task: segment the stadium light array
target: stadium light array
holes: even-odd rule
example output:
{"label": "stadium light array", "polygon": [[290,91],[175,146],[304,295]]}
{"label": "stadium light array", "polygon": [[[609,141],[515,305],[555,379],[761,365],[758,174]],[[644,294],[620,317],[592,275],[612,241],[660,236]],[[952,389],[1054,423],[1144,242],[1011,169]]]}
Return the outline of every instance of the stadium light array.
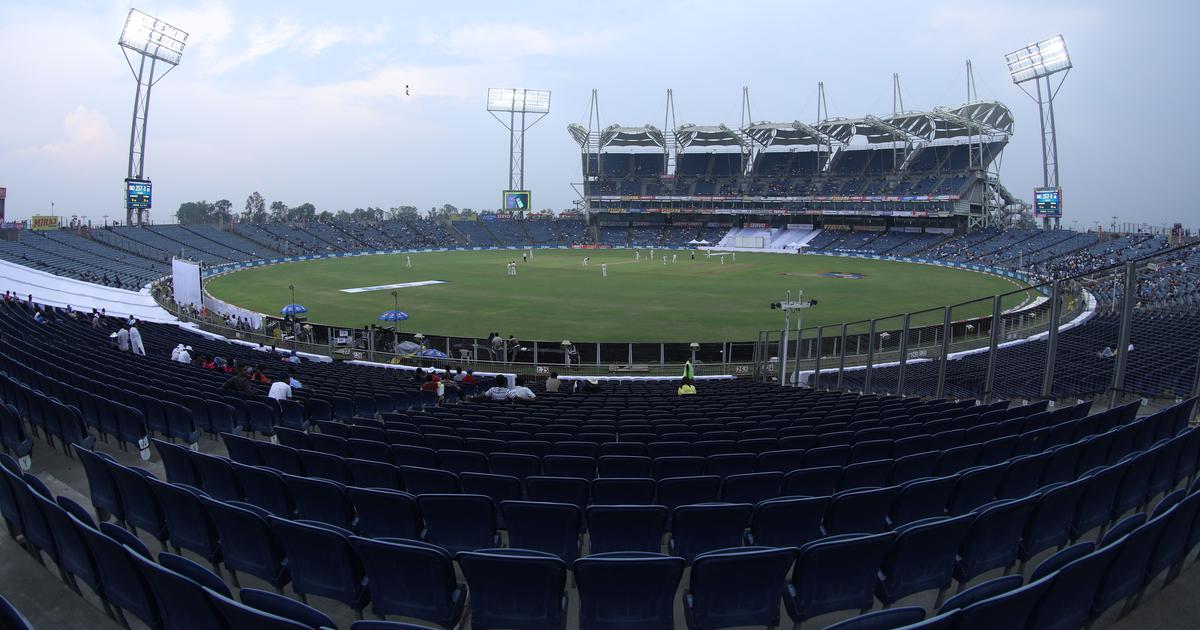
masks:
{"label": "stadium light array", "polygon": [[1016,84],[1045,77],[1072,67],[1071,60],[1062,34],[1049,39],[1028,45],[1018,50],[1006,55],[1006,60],[1012,80]]}
{"label": "stadium light array", "polygon": [[131,128],[127,176],[125,180],[126,224],[143,223],[152,205],[152,183],[145,177],[144,162],[149,104],[152,87],[180,63],[189,34],[137,9],[131,8],[118,42],[137,84]]}
{"label": "stadium light array", "polygon": [[[1062,213],[1055,117],[1054,112],[1054,99],[1073,65],[1062,34],[1028,45],[1005,56],[1012,81],[1033,100],[1039,105],[1043,170],[1043,186],[1035,190],[1035,206],[1043,220],[1043,228],[1059,227]],[[1053,203],[1042,203],[1041,197],[1053,198]],[[1055,86],[1052,76],[1061,74]]]}
{"label": "stadium light array", "polygon": [[[487,111],[510,132],[509,163],[509,179],[507,192],[527,192],[524,183],[524,158],[525,132],[550,113],[550,90],[534,90],[519,88],[489,88],[487,95]],[[507,121],[496,113],[508,113]],[[537,116],[530,123],[527,118],[528,115]]]}
{"label": "stadium light array", "polygon": [[119,40],[119,45],[132,51],[174,66],[180,62],[188,37],[187,33],[145,13],[131,8]]}
{"label": "stadium light array", "polygon": [[487,109],[492,112],[506,112],[543,114],[549,113],[551,92],[547,90],[535,90],[508,88],[488,88]]}

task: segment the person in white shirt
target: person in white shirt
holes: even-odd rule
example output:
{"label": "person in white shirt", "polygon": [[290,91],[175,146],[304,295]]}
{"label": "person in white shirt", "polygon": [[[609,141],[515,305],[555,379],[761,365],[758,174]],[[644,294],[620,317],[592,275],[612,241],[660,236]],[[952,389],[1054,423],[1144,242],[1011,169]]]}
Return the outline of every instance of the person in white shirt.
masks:
{"label": "person in white shirt", "polygon": [[506,379],[503,375],[496,375],[493,386],[481,394],[471,397],[470,400],[477,401],[491,400],[494,401],[504,401],[510,398],[509,390]]}
{"label": "person in white shirt", "polygon": [[179,352],[176,358],[176,361],[181,363],[190,364],[192,361],[191,354],[191,350],[192,350],[190,346],[184,346]]}
{"label": "person in white shirt", "polygon": [[123,351],[129,351],[130,347],[129,340],[129,329],[123,326],[116,334],[116,342],[118,350]]}
{"label": "person in white shirt", "polygon": [[287,381],[287,377],[283,377],[272,383],[268,393],[268,397],[279,400],[282,399],[290,399],[292,396],[292,387]]}
{"label": "person in white shirt", "polygon": [[672,264],[676,264],[677,262],[677,254],[672,254],[672,258],[671,260]]}
{"label": "person in white shirt", "polygon": [[529,388],[525,384],[524,376],[517,376],[515,382],[515,387],[507,391],[509,400],[524,402],[530,402],[536,399],[536,394]]}
{"label": "person in white shirt", "polygon": [[607,269],[607,263],[602,263],[601,266],[602,273],[602,277],[606,277],[608,276]]}
{"label": "person in white shirt", "polygon": [[590,262],[590,257],[584,257],[583,260],[583,265],[584,267],[588,267]]}
{"label": "person in white shirt", "polygon": [[183,344],[179,344],[172,350],[171,357],[171,361],[178,361],[179,353],[183,350],[184,346]]}
{"label": "person in white shirt", "polygon": [[411,256],[406,256],[406,268],[411,268],[412,266]]}
{"label": "person in white shirt", "polygon": [[140,333],[136,326],[136,321],[134,324],[130,326],[129,333],[129,337],[130,349],[134,355],[145,356],[146,352],[142,340]]}

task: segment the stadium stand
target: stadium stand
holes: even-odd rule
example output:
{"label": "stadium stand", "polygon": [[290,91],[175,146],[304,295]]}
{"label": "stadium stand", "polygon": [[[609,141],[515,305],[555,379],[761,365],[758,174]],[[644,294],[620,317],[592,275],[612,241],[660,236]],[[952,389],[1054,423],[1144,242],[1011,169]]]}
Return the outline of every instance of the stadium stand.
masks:
{"label": "stadium stand", "polygon": [[[611,383],[599,394],[543,394],[532,407],[500,403],[427,404],[394,372],[350,365],[304,363],[294,404],[222,395],[223,374],[167,360],[168,350],[182,337],[204,352],[259,364],[262,353],[162,324],[144,324],[147,357],[134,357],[108,346],[109,319],[99,331],[56,312],[48,324],[35,324],[25,303],[0,305],[0,411],[6,450],[33,447],[27,472],[14,457],[0,455],[0,499],[12,561],[63,589],[89,587],[80,604],[153,626],[182,627],[179,615],[234,624],[283,618],[341,628],[367,611],[454,626],[470,606],[472,619],[555,627],[608,614],[637,592],[644,606],[621,612],[663,627],[693,627],[703,618],[774,626],[783,618],[868,623],[855,615],[905,600],[910,618],[978,620],[987,610],[1004,627],[1083,627],[1146,603],[1190,564],[1200,495],[1191,487],[1200,459],[1200,430],[1188,426],[1194,399],[1140,417],[1137,402],[1093,412],[1090,403],[1056,408],[792,390],[740,382],[704,382],[704,397],[677,399],[656,383]],[[753,607],[723,604],[741,589],[757,593]],[[40,568],[26,556],[53,560],[63,579]],[[79,485],[46,487],[50,469]],[[683,603],[675,605],[685,564],[691,577]],[[300,597],[301,603],[256,590],[258,584]]]}

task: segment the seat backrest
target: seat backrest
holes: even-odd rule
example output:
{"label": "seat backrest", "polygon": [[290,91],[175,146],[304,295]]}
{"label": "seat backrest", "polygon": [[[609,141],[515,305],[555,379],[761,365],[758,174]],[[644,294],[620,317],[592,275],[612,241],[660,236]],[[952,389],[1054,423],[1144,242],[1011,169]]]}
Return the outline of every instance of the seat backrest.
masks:
{"label": "seat backrest", "polygon": [[485,549],[480,551],[462,552],[456,556],[471,593],[472,623],[481,627],[514,628],[531,627],[562,628],[566,612],[565,586],[567,567],[563,561],[554,555],[519,549]]}
{"label": "seat backrest", "polygon": [[373,611],[378,614],[390,614],[431,620],[448,627],[456,624],[463,611],[465,595],[457,584],[452,556],[440,547],[413,540],[379,539],[352,537],[351,542],[365,568],[371,593]]}
{"label": "seat backrest", "polygon": [[712,503],[710,504],[688,505],[675,508],[672,514],[671,538],[669,542],[672,553],[690,562],[694,557],[704,552],[741,546],[744,533],[753,512],[753,506],[748,504]]}
{"label": "seat backrest", "polygon": [[666,507],[658,505],[594,505],[587,508],[586,512],[590,543],[590,555],[612,552],[652,552],[656,553],[660,551],[669,513]]}
{"label": "seat backrest", "polygon": [[471,494],[423,494],[416,497],[426,525],[426,539],[455,553],[462,551],[494,547],[497,539],[497,531],[495,507],[490,497]]}
{"label": "seat backrest", "polygon": [[526,501],[503,501],[499,506],[507,530],[510,547],[536,550],[554,554],[566,562],[572,562],[579,555],[579,539],[583,524],[582,510],[576,505],[561,503]]}
{"label": "seat backrest", "polygon": [[807,544],[799,549],[791,583],[796,594],[785,599],[792,621],[799,622],[827,612],[850,609],[869,609],[874,601],[874,587],[878,569],[895,536],[889,532],[880,534],[834,536]]}
{"label": "seat backrest", "polygon": [[673,605],[677,588],[686,565],[683,559],[656,553],[634,552],[610,552],[589,555],[576,561],[572,567],[580,597],[580,627],[603,627],[607,623],[643,627],[664,628],[673,626]]}
{"label": "seat backrest", "polygon": [[779,622],[779,603],[786,584],[786,576],[795,559],[795,551],[790,548],[749,547],[743,549],[714,551],[697,555],[693,561],[685,607],[692,627],[724,627],[746,625],[776,626]]}
{"label": "seat backrest", "polygon": [[364,602],[365,591],[362,587],[364,572],[359,559],[350,546],[348,537],[332,528],[311,521],[288,521],[270,515],[267,520],[284,547],[293,580],[292,587],[296,593],[328,597],[360,610]]}

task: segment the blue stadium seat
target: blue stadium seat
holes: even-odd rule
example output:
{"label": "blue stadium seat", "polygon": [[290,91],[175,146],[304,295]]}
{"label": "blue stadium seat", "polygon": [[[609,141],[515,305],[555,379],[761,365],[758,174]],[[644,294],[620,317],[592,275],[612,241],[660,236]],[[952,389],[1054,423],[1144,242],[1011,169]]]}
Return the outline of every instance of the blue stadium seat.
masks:
{"label": "blue stadium seat", "polygon": [[682,559],[656,553],[624,551],[593,554],[575,561],[572,567],[579,592],[580,602],[580,629],[607,628],[636,630],[642,628],[669,630],[674,628],[673,607],[676,591],[686,565]]}
{"label": "blue stadium seat", "polygon": [[795,550],[791,548],[748,547],[714,551],[701,554],[693,558],[689,584],[684,596],[684,610],[688,627],[696,630],[748,625],[765,625],[771,627],[778,625],[781,596],[785,588],[787,574],[795,559]]}
{"label": "blue stadium seat", "polygon": [[366,588],[365,573],[356,553],[350,545],[348,533],[323,523],[302,520],[288,521],[269,515],[268,522],[277,535],[286,552],[288,567],[292,573],[292,589],[306,604],[308,595],[324,596],[346,604],[361,617],[363,608],[367,605],[370,595]]}
{"label": "blue stadium seat", "polygon": [[469,587],[472,627],[482,629],[502,628],[516,630],[563,630],[567,619],[567,596],[565,589],[567,566],[562,560],[553,555],[535,551],[516,549],[482,549],[457,553],[456,558]]}
{"label": "blue stadium seat", "polygon": [[894,533],[834,536],[804,545],[799,549],[791,581],[784,596],[785,606],[794,623],[799,624],[810,618],[829,612],[851,609],[866,613],[872,606],[877,572],[894,539]]}
{"label": "blue stadium seat", "polygon": [[554,554],[569,564],[578,557],[580,550],[580,535],[583,525],[583,514],[579,507],[571,504],[526,501],[504,501],[499,505],[508,534],[509,547],[534,550]]}
{"label": "blue stadium seat", "polygon": [[482,495],[460,494],[424,494],[417,497],[418,504],[426,525],[426,540],[443,547],[453,553],[495,547],[499,540],[496,523],[495,506],[490,498]]}
{"label": "blue stadium seat", "polygon": [[587,508],[586,516],[590,542],[589,554],[593,555],[614,552],[659,552],[662,547],[662,538],[665,533],[669,513],[666,507],[654,505],[594,505]]}
{"label": "blue stadium seat", "polygon": [[753,505],[745,504],[712,503],[681,506],[672,511],[671,535],[668,541],[668,548],[672,554],[683,558],[690,563],[697,555],[705,552],[742,546],[746,528],[753,512]]}
{"label": "blue stadium seat", "polygon": [[397,615],[431,621],[446,627],[455,627],[462,617],[467,596],[464,585],[457,583],[452,556],[440,547],[419,541],[388,538],[373,539],[353,537],[351,542],[363,564],[371,593],[372,611],[378,615]]}
{"label": "blue stadium seat", "polygon": [[258,577],[280,591],[290,580],[290,573],[288,569],[284,550],[267,520],[269,513],[252,505],[234,502],[222,502],[202,496],[201,500],[218,533],[223,562],[230,573],[235,587],[240,587],[238,575],[239,571]]}

